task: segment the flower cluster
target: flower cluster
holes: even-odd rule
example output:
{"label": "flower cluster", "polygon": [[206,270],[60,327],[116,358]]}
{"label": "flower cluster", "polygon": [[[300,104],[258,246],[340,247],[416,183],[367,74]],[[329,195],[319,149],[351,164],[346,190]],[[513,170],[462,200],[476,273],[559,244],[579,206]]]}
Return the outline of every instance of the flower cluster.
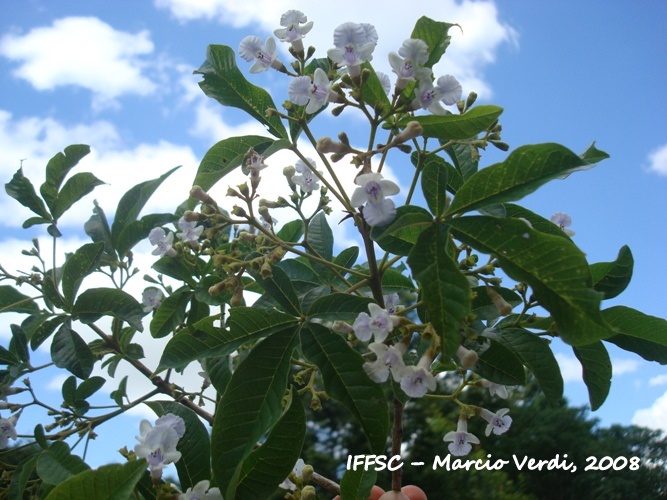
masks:
{"label": "flower cluster", "polygon": [[178,441],[182,438],[185,433],[185,424],[182,418],[169,413],[157,419],[154,426],[147,420],[142,420],[140,424],[140,431],[141,435],[135,437],[139,442],[135,447],[134,451],[138,457],[143,458],[147,460],[151,471],[151,477],[157,480],[162,477],[162,470],[171,463],[175,463],[181,458],[181,454],[176,448]]}
{"label": "flower cluster", "polygon": [[[156,227],[151,230],[148,237],[151,244],[156,247],[153,251],[152,255],[175,257],[179,254],[174,247],[174,233],[165,231],[163,227]],[[200,225],[198,226],[196,221],[188,221],[182,216],[178,221],[177,225],[181,231],[176,233],[176,237],[184,243],[187,243],[191,248],[199,248],[199,239],[203,233],[204,227]]]}
{"label": "flower cluster", "polygon": [[0,449],[3,449],[7,447],[9,439],[16,440],[17,438],[17,433],[15,427],[19,417],[19,414],[15,414],[8,418],[2,418],[0,415]]}

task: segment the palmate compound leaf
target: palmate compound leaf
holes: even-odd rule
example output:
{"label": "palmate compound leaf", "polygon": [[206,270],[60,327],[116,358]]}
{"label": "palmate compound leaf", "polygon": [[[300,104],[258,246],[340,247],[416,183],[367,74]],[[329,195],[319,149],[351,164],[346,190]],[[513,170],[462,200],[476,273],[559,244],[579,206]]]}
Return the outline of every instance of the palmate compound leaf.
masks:
{"label": "palmate compound leaf", "polygon": [[234,373],[230,382],[218,405],[211,435],[212,457],[212,467],[215,480],[223,491],[233,490],[232,482],[243,462],[263,435],[275,425],[282,413],[282,402],[287,386],[292,354],[298,342],[297,328],[291,328],[273,334],[257,344],[240,364]]}
{"label": "palmate compound leaf", "polygon": [[413,276],[421,285],[421,296],[429,316],[429,320],[441,339],[443,355],[449,357],[455,353],[462,340],[460,332],[461,324],[471,310],[471,290],[467,279],[462,273],[459,267],[446,250],[450,244],[448,228],[442,224],[433,224],[421,233],[408,257],[408,264],[412,270]]}
{"label": "palmate compound leaf", "polygon": [[267,91],[248,82],[236,65],[235,53],[232,48],[222,45],[209,45],[205,62],[193,73],[203,75],[204,79],[199,84],[204,93],[208,96],[215,99],[225,106],[235,107],[243,110],[268,128],[269,132],[279,138],[287,139],[287,132],[279,116],[275,115],[267,117],[266,112],[268,108],[277,108]]}
{"label": "palmate compound leaf", "polygon": [[532,229],[523,221],[516,219],[502,219],[486,216],[466,216],[448,222],[453,235],[459,240],[482,252],[495,255],[498,259],[500,266],[512,279],[529,284],[540,304],[549,311],[556,322],[559,335],[567,343],[573,345],[584,345],[612,336],[615,332],[603,319],[600,312],[601,294],[593,289],[590,271],[584,255],[572,242],[564,238],[541,233]]}
{"label": "palmate compound leaf", "polygon": [[301,330],[301,346],[304,356],[320,369],[327,394],[347,408],[361,425],[372,451],[378,453],[384,452],[389,426],[389,416],[387,399],[380,385],[370,380],[363,368],[364,360],[359,353],[350,347],[343,337],[319,324],[311,323]]}
{"label": "palmate compound leaf", "polygon": [[546,143],[519,147],[515,150],[502,162],[490,166],[476,172],[460,187],[447,213],[452,214],[462,213],[498,203],[516,201],[533,192],[542,185],[554,179],[561,178],[575,171],[589,168],[604,157],[595,156],[587,160],[558,144]]}

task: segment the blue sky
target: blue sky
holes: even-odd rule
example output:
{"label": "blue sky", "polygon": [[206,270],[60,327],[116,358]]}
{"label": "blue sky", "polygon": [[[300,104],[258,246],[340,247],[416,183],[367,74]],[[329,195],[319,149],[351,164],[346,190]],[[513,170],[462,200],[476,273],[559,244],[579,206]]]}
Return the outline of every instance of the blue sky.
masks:
{"label": "blue sky", "polygon": [[[162,0],[131,2],[33,0],[18,2],[1,0],[0,29],[0,180],[6,184],[24,158],[24,172],[40,184],[47,159],[71,143],[88,143],[94,151],[81,165],[106,182],[62,220],[62,250],[73,250],[85,239],[79,227],[89,217],[94,196],[110,216],[120,196],[135,183],[154,178],[175,165],[184,165],[160,191],[147,209],[170,211],[185,198],[201,158],[212,144],[226,137],[264,132],[241,112],[222,108],[202,94],[192,73],[204,60],[207,43],[237,45],[246,34],[267,37],[277,27],[281,13],[294,7],[303,11],[316,24],[307,39],[322,56],[331,45],[333,28],[346,21],[374,23],[380,37],[374,60],[378,68],[391,73],[385,54],[398,49],[420,15],[462,25],[452,31],[452,46],[435,70],[436,76],[451,72],[463,83],[464,94],[476,90],[482,102],[503,106],[503,139],[514,147],[529,143],[558,142],[580,153],[593,141],[612,156],[595,168],[549,184],[522,201],[528,208],[546,217],[559,210],[571,214],[575,239],[591,262],[612,261],[621,245],[629,244],[635,257],[635,274],[629,289],[608,305],[623,304],[663,318],[667,313],[664,285],[655,276],[661,271],[667,239],[663,217],[667,211],[667,94],[666,32],[667,6],[664,2],[591,1],[537,2],[526,0],[488,2],[422,1],[414,12],[402,2],[355,2],[343,0],[325,6],[303,1]],[[632,354],[610,348],[615,374],[608,402],[595,414],[605,424],[630,422],[667,430],[667,371]],[[24,215],[4,193],[0,194],[1,225],[0,262],[11,270],[32,266],[19,252],[30,244],[20,227]],[[557,349],[566,380],[566,394],[574,405],[588,401],[576,360],[565,345]],[[334,136],[342,129],[352,138],[363,137],[363,122],[353,117],[337,121],[322,115],[316,133]],[[287,80],[275,72],[249,76],[251,81],[268,89],[278,104],[287,98]],[[282,167],[295,160],[283,154],[272,157],[264,186],[282,185]],[[134,446],[133,429],[122,444],[107,442],[102,427],[96,448],[110,454],[121,445]],[[389,161],[390,174],[404,186],[409,182],[412,167]],[[61,378],[39,377],[45,391],[59,394]],[[149,246],[140,246],[136,261],[147,269],[152,261]],[[348,246],[354,233],[344,227],[336,227],[341,248]],[[502,160],[506,154],[489,150],[482,160],[483,166]],[[355,169],[341,164],[340,175],[350,183]],[[238,175],[218,186],[221,199],[227,185],[242,182]],[[138,416],[127,416],[124,427],[138,429]],[[160,344],[147,349],[150,361],[156,363]],[[6,341],[10,329],[0,327],[0,338]],[[138,279],[135,285],[138,294],[145,284]],[[28,236],[47,237],[36,230]],[[249,66],[239,60],[242,71]]]}

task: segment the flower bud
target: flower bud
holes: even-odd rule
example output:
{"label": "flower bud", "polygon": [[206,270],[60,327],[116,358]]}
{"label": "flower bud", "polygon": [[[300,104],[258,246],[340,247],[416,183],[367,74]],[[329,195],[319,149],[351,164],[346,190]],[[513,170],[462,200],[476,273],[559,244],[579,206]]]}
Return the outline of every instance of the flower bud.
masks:
{"label": "flower bud", "polygon": [[306,59],[310,59],[313,55],[315,52],[316,48],[313,46],[309,46],[308,51],[307,49]]}
{"label": "flower bud", "polygon": [[494,146],[502,151],[508,151],[510,147],[507,143],[499,141],[491,141],[491,142]]}
{"label": "flower bud", "polygon": [[406,125],[405,129],[398,134],[396,136],[392,142],[393,145],[398,145],[417,137],[421,136],[423,133],[423,127],[416,121],[411,121]]}
{"label": "flower bud", "polygon": [[498,311],[501,316],[506,316],[512,313],[512,306],[499,294],[491,288],[487,287],[486,291],[489,297],[498,310]]}
{"label": "flower bud", "polygon": [[333,322],[332,329],[333,331],[341,333],[345,333],[350,334],[354,333],[354,330],[352,326],[347,323],[343,321],[338,320]]}
{"label": "flower bud", "polygon": [[465,104],[465,108],[468,109],[474,104],[478,96],[476,92],[470,92],[468,96]]}
{"label": "flower bud", "polygon": [[261,265],[260,272],[261,276],[266,279],[272,277],[272,267],[270,263],[271,262],[266,261]]}
{"label": "flower bud", "polygon": [[318,498],[317,495],[315,488],[311,485],[306,485],[301,491],[301,500],[315,500]]}
{"label": "flower bud", "polygon": [[334,142],[331,138],[327,137],[321,137],[317,142],[316,148],[318,152],[323,153],[338,153],[342,152],[344,148],[343,144],[338,142]]}
{"label": "flower bud", "polygon": [[345,108],[348,105],[344,104],[333,108],[331,112],[333,116],[339,116]]}
{"label": "flower bud", "polygon": [[198,185],[194,185],[189,192],[190,196],[200,201],[205,204],[214,205],[212,206],[217,206],[217,203]]}
{"label": "flower bud", "polygon": [[236,205],[235,204],[231,212],[232,214],[233,215],[239,217],[247,217],[247,214],[244,209]]}
{"label": "flower bud", "polygon": [[207,218],[206,216],[198,212],[193,211],[189,210],[186,210],[183,215],[184,220],[187,222],[201,222],[206,220]]}
{"label": "flower bud", "polygon": [[244,305],[243,291],[244,291],[242,284],[236,288],[230,300],[230,306],[235,307],[239,307]]}
{"label": "flower bud", "polygon": [[238,189],[242,196],[247,197],[249,194],[249,188],[247,184],[248,183],[242,183],[237,186]]}
{"label": "flower bud", "polygon": [[460,345],[457,350],[456,354],[460,361],[461,366],[465,369],[472,369],[475,365],[479,358],[476,352],[468,349]]}
{"label": "flower bud", "polygon": [[210,287],[209,286],[208,292],[212,297],[216,297],[217,296],[221,293],[226,290],[227,286],[225,282],[220,282]]}
{"label": "flower bud", "polygon": [[274,222],[270,214],[267,206],[260,206],[258,210],[259,213],[267,223],[272,225],[275,223]]}

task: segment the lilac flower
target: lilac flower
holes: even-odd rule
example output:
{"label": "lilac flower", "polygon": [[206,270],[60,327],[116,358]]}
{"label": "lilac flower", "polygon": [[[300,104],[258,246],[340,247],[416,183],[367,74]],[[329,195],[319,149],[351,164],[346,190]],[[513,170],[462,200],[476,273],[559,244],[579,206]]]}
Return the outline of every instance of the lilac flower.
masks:
{"label": "lilac flower", "polygon": [[455,456],[466,456],[472,449],[472,445],[469,443],[477,444],[481,443],[475,435],[467,432],[467,420],[463,419],[458,419],[457,432],[451,431],[446,434],[443,439],[446,442],[451,441],[448,447],[451,454]]}
{"label": "lilac flower", "polygon": [[274,30],[274,35],[280,40],[284,42],[290,42],[292,46],[296,51],[301,52],[304,50],[302,39],[313,27],[313,22],[307,22],[307,16],[300,11],[296,10],[289,10],[282,15],[280,21],[281,28]]}
{"label": "lilac flower", "polygon": [[476,352],[468,349],[461,345],[457,349],[456,354],[460,361],[461,367],[467,370],[472,369],[475,365],[479,358]]}
{"label": "lilac flower", "polygon": [[213,500],[223,500],[220,490],[216,487],[209,489],[210,483],[208,480],[201,480],[194,487],[188,488],[186,492],[179,494],[178,499],[181,500],[200,500],[204,499]]}
{"label": "lilac flower", "polygon": [[241,40],[238,51],[240,56],[248,62],[256,61],[249,69],[250,73],[259,73],[267,70],[270,68],[279,69],[284,65],[277,59],[276,45],[275,40],[271,37],[267,38],[264,45],[258,36],[247,36]]}
{"label": "lilac flower", "polygon": [[403,360],[403,355],[406,349],[405,344],[401,343],[394,346],[388,346],[381,342],[369,343],[369,348],[377,357],[376,361],[364,363],[363,368],[371,380],[378,383],[384,382],[389,378],[390,371],[395,382],[399,382],[403,375],[406,367]]}
{"label": "lilac flower", "polygon": [[483,387],[488,388],[490,396],[497,396],[503,399],[507,399],[509,395],[508,392],[507,387],[503,385],[494,383],[483,379],[481,383]]}
{"label": "lilac flower", "polygon": [[[300,477],[305,466],[304,460],[299,458],[295,464],[292,472],[295,476]],[[279,488],[292,491],[296,490],[297,485],[288,477],[278,486]]]}
{"label": "lilac flower", "polygon": [[394,72],[398,77],[396,85],[398,91],[405,88],[409,82],[427,79],[431,74],[431,70],[422,66],[428,61],[428,46],[422,39],[409,39],[404,41],[402,46],[399,50],[398,54],[394,52],[390,52],[388,58]]}
{"label": "lilac flower", "polygon": [[346,66],[351,77],[360,75],[360,66],[363,62],[372,60],[372,53],[378,41],[378,36],[374,26],[366,23],[359,24],[351,22],[347,22],[337,27],[334,32],[334,48],[328,50],[328,55],[330,59],[342,66]]}
{"label": "lilac flower", "polygon": [[391,84],[390,77],[385,73],[380,71],[376,71],[376,75],[378,78],[385,94],[389,94],[391,90]]}
{"label": "lilac flower", "polygon": [[374,303],[370,303],[368,307],[370,315],[363,312],[358,315],[352,327],[356,337],[360,340],[365,342],[374,337],[375,342],[383,342],[396,325],[398,321],[397,317],[389,314],[386,310]]}
{"label": "lilac flower", "polygon": [[175,234],[179,239],[185,243],[188,243],[195,248],[199,246],[198,241],[204,229],[204,226],[197,226],[197,221],[188,222],[182,216],[178,222],[178,226],[181,232]]}
{"label": "lilac flower", "polygon": [[149,234],[149,240],[152,245],[156,246],[152,253],[152,255],[175,257],[178,255],[176,251],[173,247],[174,234],[172,232],[166,233],[162,227],[155,227]]}
{"label": "lilac flower", "polygon": [[384,295],[383,298],[385,304],[385,308],[389,314],[396,314],[400,305],[398,304],[399,300],[398,293],[391,293],[393,294]]}
{"label": "lilac flower", "polygon": [[17,438],[17,433],[15,427],[19,417],[19,414],[15,414],[8,418],[2,418],[0,415],[0,449],[3,449],[7,447],[9,439],[16,440]]}
{"label": "lilac flower", "polygon": [[160,479],[162,475],[162,470],[171,463],[177,462],[181,457],[181,453],[175,449],[179,439],[185,434],[185,424],[183,419],[172,414],[167,414],[158,419],[153,427],[148,420],[142,420],[140,424],[140,429],[141,435],[136,437],[139,442],[135,447],[135,452],[138,457],[146,459],[151,470],[151,476],[155,479]]}
{"label": "lilac flower", "polygon": [[320,68],[316,68],[312,80],[307,76],[302,76],[293,78],[289,85],[288,90],[289,100],[293,103],[299,105],[306,105],[306,113],[311,114],[316,112],[326,105],[329,101],[329,96],[331,88],[331,84],[325,71]]}
{"label": "lilac flower", "polygon": [[575,232],[571,230],[566,228],[570,226],[572,223],[571,217],[565,212],[556,212],[551,216],[550,221],[558,226],[566,235],[570,236],[574,236]]}
{"label": "lilac flower", "polygon": [[310,193],[315,190],[319,189],[319,181],[317,177],[310,170],[306,170],[301,174],[297,174],[291,178],[292,182],[300,186],[304,193]]}
{"label": "lilac flower", "polygon": [[485,409],[481,409],[480,416],[489,423],[488,424],[485,431],[485,435],[489,436],[492,432],[497,435],[500,435],[508,431],[512,422],[512,418],[506,415],[509,411],[509,409],[505,408],[497,411],[495,414]]}
{"label": "lilac flower", "polygon": [[435,87],[429,78],[420,81],[416,97],[412,104],[412,109],[424,108],[436,115],[443,115],[447,113],[440,103],[441,101],[448,105],[454,104],[461,98],[462,88],[457,79],[449,74],[438,79]]}
{"label": "lilac flower", "polygon": [[382,174],[377,173],[358,175],[354,182],[359,186],[353,193],[351,199],[351,205],[358,207],[364,204],[363,213],[364,218],[369,225],[374,226],[380,226],[388,224],[393,221],[396,215],[396,209],[393,201],[384,197],[396,194],[401,190],[394,182],[382,178]]}
{"label": "lilac flower", "polygon": [[429,391],[434,391],[436,388],[436,382],[434,377],[430,370],[430,366],[432,362],[432,358],[424,354],[416,366],[407,366],[403,374],[400,384],[401,388],[409,397],[416,398],[421,398]]}
{"label": "lilac flower", "polygon": [[144,306],[143,311],[147,313],[153,310],[157,310],[159,308],[164,297],[162,291],[155,287],[148,287],[143,291],[142,298],[142,303]]}

